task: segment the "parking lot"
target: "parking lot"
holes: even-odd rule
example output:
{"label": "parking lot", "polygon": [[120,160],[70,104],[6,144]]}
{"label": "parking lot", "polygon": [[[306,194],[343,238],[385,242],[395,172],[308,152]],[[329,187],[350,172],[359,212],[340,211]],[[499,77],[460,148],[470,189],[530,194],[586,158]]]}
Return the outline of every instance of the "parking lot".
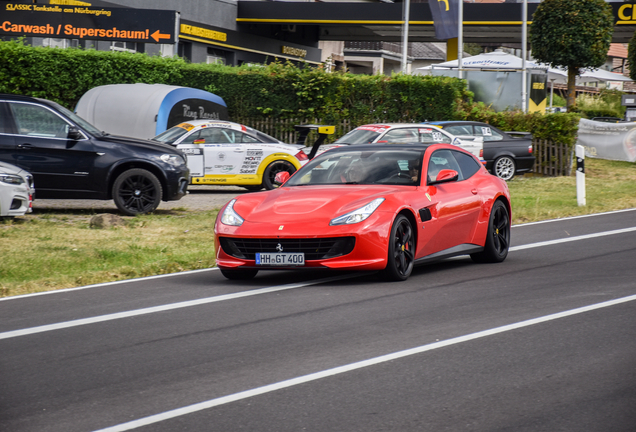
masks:
{"label": "parking lot", "polygon": [[[218,209],[231,199],[243,193],[249,193],[246,189],[236,186],[188,186],[189,193],[183,198],[177,201],[161,202],[157,211],[173,209],[206,210]],[[112,200],[86,200],[64,199],[38,199],[36,194],[36,198],[33,203],[34,212],[41,210],[61,210],[66,209],[89,210],[94,210],[97,212],[117,212],[117,209]]]}

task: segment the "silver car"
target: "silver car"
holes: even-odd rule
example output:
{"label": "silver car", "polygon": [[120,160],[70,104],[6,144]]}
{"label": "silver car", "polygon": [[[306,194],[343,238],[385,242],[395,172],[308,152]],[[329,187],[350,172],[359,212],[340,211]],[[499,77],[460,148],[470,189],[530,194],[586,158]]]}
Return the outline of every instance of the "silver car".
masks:
{"label": "silver car", "polygon": [[16,166],[4,162],[0,162],[0,217],[12,217],[21,216],[32,211],[32,202],[35,191],[34,187],[33,176],[28,172]]}

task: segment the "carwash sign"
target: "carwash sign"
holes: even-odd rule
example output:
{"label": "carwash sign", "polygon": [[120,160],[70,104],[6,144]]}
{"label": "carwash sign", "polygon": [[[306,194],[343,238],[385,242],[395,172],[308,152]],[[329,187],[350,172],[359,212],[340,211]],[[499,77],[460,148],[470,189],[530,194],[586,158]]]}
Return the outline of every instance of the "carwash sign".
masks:
{"label": "carwash sign", "polygon": [[63,4],[39,4],[7,3],[1,6],[0,15],[0,35],[61,38],[136,42],[141,43],[152,43],[173,44],[177,42],[176,36],[179,18],[178,12],[161,10],[145,9],[92,7],[89,3],[76,1],[73,5]]}

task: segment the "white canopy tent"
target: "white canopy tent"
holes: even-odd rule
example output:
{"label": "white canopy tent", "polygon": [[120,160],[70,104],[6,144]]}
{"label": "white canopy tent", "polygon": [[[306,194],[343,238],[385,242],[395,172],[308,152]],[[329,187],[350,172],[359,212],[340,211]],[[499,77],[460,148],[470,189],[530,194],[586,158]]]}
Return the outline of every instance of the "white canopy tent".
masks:
{"label": "white canopy tent", "polygon": [[[576,85],[583,85],[589,83],[612,82],[629,82],[634,81],[623,75],[600,69],[587,69],[576,78]],[[548,68],[548,79],[550,82],[550,108],[552,108],[554,83],[567,84],[568,75],[567,70],[560,68]]]}
{"label": "white canopy tent", "polygon": [[[473,56],[467,57],[462,60],[462,68],[473,69],[514,70],[522,70],[522,59],[516,56],[497,49],[496,51],[488,53],[484,53]],[[432,65],[425,68],[419,68],[417,69],[436,68],[440,68],[453,69],[458,67],[458,60],[454,60]],[[548,70],[548,66],[540,65],[531,61],[526,61],[527,68]]]}
{"label": "white canopy tent", "polygon": [[[484,53],[464,58],[462,62],[462,67],[470,69],[474,68],[478,69],[507,70],[521,70],[522,66],[522,59],[514,55],[498,50],[488,53]],[[604,82],[631,82],[631,79],[623,75],[602,69],[586,69],[577,79],[577,83]],[[548,65],[531,61],[526,61],[526,67],[530,69],[542,69],[548,71],[548,79],[552,80],[556,83],[567,83],[567,70],[560,68],[553,68]],[[454,60],[442,63],[435,64],[417,69],[418,73],[423,74],[430,74],[432,69],[454,69],[458,67],[458,60]]]}
{"label": "white canopy tent", "polygon": [[[413,73],[450,76],[459,76],[459,71],[463,72],[463,78],[468,79],[468,87],[475,95],[475,100],[483,102],[498,110],[504,110],[512,108],[520,108],[532,111],[544,111],[546,101],[545,86],[548,68],[535,62],[525,61],[525,72],[522,58],[513,55],[500,50],[496,51],[463,58],[461,62],[461,68],[458,67],[459,61],[455,60],[434,64],[424,68],[419,68]],[[527,104],[524,99],[530,92],[533,87],[533,95]],[[537,82],[544,82],[540,87],[535,86]]]}
{"label": "white canopy tent", "polygon": [[[631,82],[633,80],[623,75],[602,69],[586,69],[576,80],[577,86],[583,83],[612,82]],[[548,79],[558,83],[567,83],[567,70],[560,68],[549,68],[548,70],[549,74]]]}
{"label": "white canopy tent", "polygon": [[[464,58],[462,64],[462,69],[499,70],[522,70],[522,59],[514,55],[498,50],[492,52]],[[576,84],[581,86],[585,83],[614,82],[630,82],[634,81],[623,75],[602,69],[585,69],[583,73],[577,77]],[[550,107],[552,107],[553,91],[553,84],[567,84],[567,70],[562,68],[553,68],[548,65],[531,61],[526,61],[526,69],[546,70],[548,74],[548,81],[551,83],[550,88]],[[454,60],[416,69],[416,73],[421,74],[432,74],[433,69],[456,69],[458,66],[458,61]]]}

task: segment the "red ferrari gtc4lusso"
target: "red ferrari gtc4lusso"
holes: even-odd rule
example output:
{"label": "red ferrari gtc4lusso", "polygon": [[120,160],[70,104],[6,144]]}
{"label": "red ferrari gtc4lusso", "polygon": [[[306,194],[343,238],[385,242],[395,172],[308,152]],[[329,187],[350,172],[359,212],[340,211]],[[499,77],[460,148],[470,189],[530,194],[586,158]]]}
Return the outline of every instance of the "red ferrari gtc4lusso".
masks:
{"label": "red ferrari gtc4lusso", "polygon": [[215,242],[216,262],[224,276],[230,279],[252,279],[259,270],[318,268],[379,271],[388,280],[406,280],[416,265],[453,256],[469,254],[475,262],[502,262],[509,250],[511,218],[510,195],[506,182],[487,172],[478,159],[465,150],[450,144],[372,144],[334,148],[316,157],[290,177],[285,173],[279,173],[280,187],[270,191],[246,194],[232,200],[221,209],[215,223]]}

